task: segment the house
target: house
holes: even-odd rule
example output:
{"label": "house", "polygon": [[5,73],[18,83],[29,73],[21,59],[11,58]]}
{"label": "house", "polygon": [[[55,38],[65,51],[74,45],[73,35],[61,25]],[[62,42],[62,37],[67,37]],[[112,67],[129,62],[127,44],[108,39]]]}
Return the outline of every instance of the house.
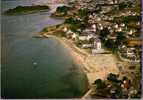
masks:
{"label": "house", "polygon": [[135,57],[135,53],[134,53],[133,49],[129,48],[128,47],[126,53],[128,58],[129,57]]}
{"label": "house", "polygon": [[[67,38],[71,38],[74,32],[70,31],[72,30],[67,30],[66,32],[66,36]],[[65,30],[66,30],[66,29],[65,28]]]}
{"label": "house", "polygon": [[137,22],[137,25],[140,25],[140,22]]}
{"label": "house", "polygon": [[112,34],[114,31],[115,30],[111,29],[108,31]]}
{"label": "house", "polygon": [[101,50],[101,40],[99,39],[95,39],[94,44],[93,42],[94,48],[94,49],[99,50]]}
{"label": "house", "polygon": [[111,0],[109,2],[109,4],[113,4],[115,3]]}
{"label": "house", "polygon": [[108,30],[112,29],[111,28],[111,26],[108,26]]}
{"label": "house", "polygon": [[63,32],[67,32],[68,31],[67,27],[64,27]]}
{"label": "house", "polygon": [[115,24],[114,27],[115,28],[117,29],[119,26],[118,24]]}
{"label": "house", "polygon": [[115,4],[119,3],[120,0],[113,0],[114,5]]}
{"label": "house", "polygon": [[74,33],[72,35],[72,39],[75,39],[73,40],[77,39],[78,35]]}
{"label": "house", "polygon": [[78,36],[78,39],[81,41],[86,41],[87,40],[87,36]]}
{"label": "house", "polygon": [[82,47],[82,48],[86,49],[84,48],[92,48],[93,46],[93,44],[83,44]]}
{"label": "house", "polygon": [[70,29],[69,31],[68,29],[67,34],[73,34],[74,32],[73,33]]}
{"label": "house", "polygon": [[117,37],[117,34],[115,32],[111,32],[113,33],[109,33],[111,34],[107,36],[107,38],[112,40],[115,41],[116,41]]}
{"label": "house", "polygon": [[97,21],[101,21],[101,18],[99,17],[98,16]]}
{"label": "house", "polygon": [[133,33],[133,31],[131,29],[128,33],[128,35],[132,35]]}
{"label": "house", "polygon": [[118,32],[121,32],[122,30],[122,28],[120,26],[119,28],[115,30]]}
{"label": "house", "polygon": [[93,38],[95,38],[95,37],[93,34],[89,34],[87,37],[87,39],[88,41]]}
{"label": "house", "polygon": [[125,24],[123,23],[119,25],[122,27],[125,27]]}
{"label": "house", "polygon": [[93,18],[93,16],[91,15],[89,15],[89,18]]}
{"label": "house", "polygon": [[133,35],[134,32],[135,34],[136,30],[132,29],[128,31],[127,34],[129,35]]}
{"label": "house", "polygon": [[[89,35],[78,36],[78,39],[81,41],[88,41],[93,38],[93,39],[97,37],[92,34],[87,34]],[[77,37],[77,36],[76,35],[76,37]]]}
{"label": "house", "polygon": [[103,30],[103,26],[99,26],[99,30]]}
{"label": "house", "polygon": [[92,26],[94,32],[96,32],[96,25],[94,23]]}
{"label": "house", "polygon": [[103,30],[104,26],[103,28],[102,24],[98,24],[97,27],[98,30]]}

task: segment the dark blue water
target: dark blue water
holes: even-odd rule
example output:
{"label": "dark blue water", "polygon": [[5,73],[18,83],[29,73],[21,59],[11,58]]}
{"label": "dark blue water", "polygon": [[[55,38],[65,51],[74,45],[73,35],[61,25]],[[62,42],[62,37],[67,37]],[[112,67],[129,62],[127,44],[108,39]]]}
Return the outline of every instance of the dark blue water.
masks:
{"label": "dark blue water", "polygon": [[[2,97],[5,98],[76,98],[82,96],[87,89],[88,84],[87,79],[85,75],[78,65],[74,63],[73,59],[63,45],[58,41],[54,39],[41,39],[32,38],[33,35],[37,34],[37,32],[41,31],[44,27],[59,24],[63,22],[63,20],[59,20],[50,18],[50,12],[41,12],[43,13],[38,13],[26,15],[10,16],[6,16],[2,15],[2,58],[1,75]],[[18,5],[29,5],[33,3],[43,3],[42,0],[9,0],[5,1],[2,1],[2,11],[11,8],[15,7]],[[47,0],[43,0],[44,2]]]}

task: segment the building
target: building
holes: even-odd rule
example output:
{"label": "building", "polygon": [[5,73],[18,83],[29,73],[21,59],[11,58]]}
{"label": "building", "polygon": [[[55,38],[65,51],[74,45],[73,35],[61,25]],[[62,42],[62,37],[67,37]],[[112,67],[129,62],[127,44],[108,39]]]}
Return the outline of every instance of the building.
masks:
{"label": "building", "polygon": [[87,40],[87,36],[78,36],[78,39],[81,41],[86,41]]}
{"label": "building", "polygon": [[101,43],[100,39],[95,39],[94,44],[94,49],[99,50],[101,49]]}
{"label": "building", "polygon": [[68,38],[72,38],[72,35],[75,33],[70,30],[67,30],[66,33],[66,37]]}
{"label": "building", "polygon": [[93,46],[93,44],[83,44],[82,47],[82,48],[86,49],[84,48],[92,48]]}
{"label": "building", "polygon": [[122,28],[120,26],[119,28],[115,30],[118,32],[121,32],[122,30]]}
{"label": "building", "polygon": [[67,32],[68,31],[67,27],[64,27],[63,32]]}
{"label": "building", "polygon": [[103,53],[105,52],[103,48],[102,50],[102,45],[100,39],[95,39],[93,46],[92,53],[93,55]]}

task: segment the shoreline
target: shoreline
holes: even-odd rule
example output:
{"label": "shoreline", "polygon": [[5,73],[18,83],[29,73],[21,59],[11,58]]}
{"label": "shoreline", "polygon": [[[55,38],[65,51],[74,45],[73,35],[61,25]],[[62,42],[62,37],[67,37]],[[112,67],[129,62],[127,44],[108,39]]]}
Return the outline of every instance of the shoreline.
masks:
{"label": "shoreline", "polygon": [[[87,76],[90,87],[94,82],[95,80],[100,78],[101,79],[105,80],[108,74],[111,73],[118,74],[119,72],[118,67],[117,69],[116,62],[117,62],[115,57],[113,56],[115,55],[109,54],[101,54],[93,55],[88,53],[84,50],[80,48],[79,48],[74,44],[72,40],[69,40],[63,37],[59,37],[54,35],[49,35],[45,33],[44,34],[40,34],[40,38],[42,36],[46,38],[53,38],[61,42],[61,43],[69,52],[76,64],[77,63],[85,73]],[[103,62],[104,60],[104,64]],[[107,58],[109,59],[106,59]]]}
{"label": "shoreline", "polygon": [[107,79],[108,74],[112,73],[115,74],[119,74],[119,70],[117,66],[117,62],[118,62],[116,57],[112,54],[101,54],[93,55],[80,48],[79,48],[74,44],[72,40],[66,39],[65,37],[61,37],[51,34],[47,34],[50,32],[44,32],[41,34],[40,32],[39,37],[42,38],[52,38],[58,40],[65,48],[66,49],[68,50],[71,56],[76,64],[79,65],[80,69],[84,72],[88,80],[88,89],[85,93],[81,98],[82,99],[89,99],[91,98],[91,94],[93,91],[93,85],[94,81],[98,79],[105,80]]}

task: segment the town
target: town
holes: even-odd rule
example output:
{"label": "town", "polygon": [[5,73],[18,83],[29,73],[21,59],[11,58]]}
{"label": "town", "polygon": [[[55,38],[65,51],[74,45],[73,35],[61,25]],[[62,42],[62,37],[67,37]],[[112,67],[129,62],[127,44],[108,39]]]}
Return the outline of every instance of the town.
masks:
{"label": "town", "polygon": [[141,4],[139,0],[82,0],[70,0],[67,5],[62,6],[57,8],[56,12],[54,12],[50,17],[66,19],[64,20],[66,21],[62,24],[46,28],[45,27],[41,33],[44,37],[50,34],[58,36],[63,37],[73,42],[76,46],[78,48],[85,51],[88,54],[92,55],[93,57],[98,55],[101,56],[111,54],[113,54],[118,60],[116,64],[119,70],[118,74],[114,74],[110,73],[105,80],[99,79],[92,81],[92,90],[85,95],[84,98],[89,98],[89,94],[91,98],[139,98],[141,95],[141,42]]}

